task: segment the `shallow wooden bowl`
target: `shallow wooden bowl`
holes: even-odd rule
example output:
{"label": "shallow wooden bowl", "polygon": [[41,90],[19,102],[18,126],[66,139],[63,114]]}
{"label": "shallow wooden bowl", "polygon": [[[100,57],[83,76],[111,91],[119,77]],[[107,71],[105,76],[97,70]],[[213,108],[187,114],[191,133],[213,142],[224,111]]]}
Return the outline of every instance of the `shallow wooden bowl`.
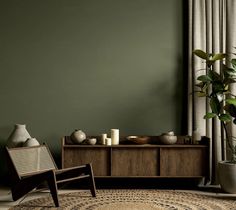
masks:
{"label": "shallow wooden bowl", "polygon": [[150,141],[150,137],[146,136],[127,136],[127,140],[131,142],[129,143],[140,144],[148,144]]}

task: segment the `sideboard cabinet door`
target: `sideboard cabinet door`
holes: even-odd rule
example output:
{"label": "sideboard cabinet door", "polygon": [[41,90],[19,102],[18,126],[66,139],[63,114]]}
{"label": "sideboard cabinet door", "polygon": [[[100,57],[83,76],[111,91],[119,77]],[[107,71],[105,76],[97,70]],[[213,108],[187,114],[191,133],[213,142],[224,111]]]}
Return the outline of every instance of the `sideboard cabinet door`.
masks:
{"label": "sideboard cabinet door", "polygon": [[123,148],[112,148],[112,168],[111,175],[114,176],[123,176],[127,177],[134,176],[158,176],[159,162],[158,158],[159,156],[159,152],[158,148],[137,148],[133,147],[127,148],[121,147]]}
{"label": "sideboard cabinet door", "polygon": [[167,176],[176,177],[181,176],[185,177],[185,176],[189,177],[200,176],[206,176],[208,171],[207,168],[208,162],[207,153],[208,151],[206,147],[179,148],[175,147],[171,148],[171,147],[167,148],[163,147],[165,148],[160,148],[160,176]]}
{"label": "sideboard cabinet door", "polygon": [[94,175],[99,176],[109,176],[110,174],[110,152],[109,148],[103,147],[104,148],[82,147],[65,147],[64,150],[64,168],[76,166],[85,164],[89,163],[93,163],[92,164]]}

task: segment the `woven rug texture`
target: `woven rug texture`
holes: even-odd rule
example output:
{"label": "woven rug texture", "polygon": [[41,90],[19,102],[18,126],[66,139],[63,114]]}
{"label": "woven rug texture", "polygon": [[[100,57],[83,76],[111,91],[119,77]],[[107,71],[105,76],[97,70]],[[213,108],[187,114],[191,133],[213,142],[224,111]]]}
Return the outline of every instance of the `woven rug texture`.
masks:
{"label": "woven rug texture", "polygon": [[92,197],[89,191],[81,191],[59,195],[60,208],[56,208],[50,195],[45,197],[40,198],[25,202],[11,208],[9,210],[46,210],[50,209],[77,210],[236,210],[236,201],[232,198],[221,198],[214,196],[206,195],[202,195],[198,193],[188,192],[183,192],[172,190],[97,190],[97,198]]}

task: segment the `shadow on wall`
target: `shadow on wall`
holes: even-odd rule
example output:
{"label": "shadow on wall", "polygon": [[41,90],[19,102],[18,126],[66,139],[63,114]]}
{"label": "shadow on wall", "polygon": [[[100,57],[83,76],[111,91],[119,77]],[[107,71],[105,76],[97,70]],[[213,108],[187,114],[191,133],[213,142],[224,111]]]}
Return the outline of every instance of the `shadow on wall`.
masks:
{"label": "shadow on wall", "polygon": [[0,185],[4,185],[9,184],[9,180],[7,179],[8,175],[7,161],[6,156],[6,150],[5,148],[7,140],[11,133],[13,129],[13,126],[4,126],[0,127],[0,135],[1,133],[0,140],[0,172]]}
{"label": "shadow on wall", "polygon": [[0,185],[8,183],[7,177],[7,173],[8,169],[7,170],[6,155],[6,148],[5,150],[6,143],[6,139],[3,139],[1,136],[0,138],[0,158],[1,156],[0,161],[0,172],[1,170],[0,177]]}
{"label": "shadow on wall", "polygon": [[181,135],[186,135],[187,133],[187,128],[186,130],[187,124],[187,114],[186,109],[187,111],[186,104],[187,100],[186,102],[187,89],[186,84],[187,86],[187,79],[185,70],[187,70],[184,67],[182,56],[178,56],[180,57],[177,59],[175,74],[176,81],[175,84],[174,100],[178,106],[176,106],[175,117],[175,121],[176,119],[175,125],[178,125],[177,130],[179,130]]}

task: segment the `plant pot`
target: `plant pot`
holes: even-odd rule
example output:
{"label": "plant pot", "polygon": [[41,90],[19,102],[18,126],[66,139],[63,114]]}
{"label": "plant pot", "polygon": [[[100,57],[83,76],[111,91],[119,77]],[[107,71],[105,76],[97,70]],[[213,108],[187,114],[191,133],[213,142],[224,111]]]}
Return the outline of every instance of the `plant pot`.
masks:
{"label": "plant pot", "polygon": [[222,162],[218,162],[218,168],[219,180],[222,190],[229,193],[236,193],[236,164],[231,163],[227,161],[220,161]]}

